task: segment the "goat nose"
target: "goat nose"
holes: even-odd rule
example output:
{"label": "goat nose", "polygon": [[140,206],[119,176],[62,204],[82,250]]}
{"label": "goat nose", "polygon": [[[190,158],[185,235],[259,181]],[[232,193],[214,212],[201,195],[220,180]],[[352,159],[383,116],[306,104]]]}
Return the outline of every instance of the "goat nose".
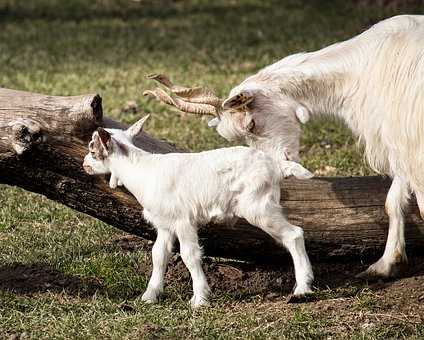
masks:
{"label": "goat nose", "polygon": [[89,174],[93,174],[93,170],[92,170],[91,166],[84,164],[83,163],[83,168],[86,173]]}

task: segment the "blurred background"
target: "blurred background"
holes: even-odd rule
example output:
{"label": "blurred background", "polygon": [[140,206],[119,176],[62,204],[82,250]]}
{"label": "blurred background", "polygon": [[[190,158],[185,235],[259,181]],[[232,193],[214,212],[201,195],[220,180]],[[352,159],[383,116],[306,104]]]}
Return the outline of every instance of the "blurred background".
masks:
{"label": "blurred background", "polygon": [[[152,135],[175,142],[178,146],[198,151],[225,145],[224,140],[195,117],[185,117],[182,121],[172,110],[142,97],[142,91],[155,85],[144,78],[146,74],[157,72],[168,73],[175,82],[188,85],[207,85],[223,97],[247,76],[256,72],[261,68],[295,52],[315,50],[360,33],[381,19],[398,14],[423,12],[423,0],[400,0],[268,1],[248,0],[244,1],[226,0],[206,1],[134,0],[50,0],[0,0],[0,85],[4,87],[60,95],[69,95],[96,92],[102,95],[106,114],[130,123],[146,112],[154,113],[147,129]],[[329,175],[368,174],[369,170],[363,163],[352,138],[339,124],[315,122],[307,126],[302,149],[304,163],[314,171],[327,165],[331,167]]]}
{"label": "blurred background", "polygon": [[[9,88],[55,95],[75,95],[95,92],[102,96],[105,115],[130,123],[147,113],[153,114],[145,130],[153,136],[166,139],[180,147],[196,151],[229,145],[214,130],[208,129],[205,119],[180,114],[171,108],[143,98],[142,91],[155,86],[144,77],[151,73],[166,73],[177,83],[185,85],[204,85],[214,90],[222,97],[247,76],[292,53],[315,50],[360,33],[381,19],[400,14],[424,14],[424,0],[341,0],[325,1],[287,0],[283,1],[237,0],[150,0],[0,0],[0,86]],[[259,326],[268,318],[274,318],[278,329],[290,338],[325,334],[325,323],[321,324],[311,311],[295,310],[294,326],[287,328],[287,320],[279,320],[279,310],[269,310],[257,316],[257,305],[243,307],[239,319],[226,320],[226,314],[231,315],[239,295],[227,295],[224,289],[217,294],[224,307],[210,310],[193,321],[188,320],[192,313],[178,297],[188,298],[189,282],[176,283],[168,290],[171,297],[163,306],[153,310],[142,306],[137,297],[144,289],[150,266],[149,258],[143,247],[123,250],[121,241],[126,235],[98,221],[37,196],[15,188],[0,186],[0,289],[0,336],[57,337],[61,338],[84,337],[119,338],[156,335],[160,337],[218,337],[223,334],[243,338],[247,329],[254,336],[278,337],[278,333],[267,333]],[[301,156],[303,164],[318,175],[365,175],[373,173],[363,161],[362,154],[350,132],[338,121],[319,120],[307,124],[302,142]],[[16,291],[13,287],[19,281],[35,283],[28,290]],[[413,334],[419,336],[423,334],[414,328]],[[366,303],[370,297],[366,292],[363,298]]]}

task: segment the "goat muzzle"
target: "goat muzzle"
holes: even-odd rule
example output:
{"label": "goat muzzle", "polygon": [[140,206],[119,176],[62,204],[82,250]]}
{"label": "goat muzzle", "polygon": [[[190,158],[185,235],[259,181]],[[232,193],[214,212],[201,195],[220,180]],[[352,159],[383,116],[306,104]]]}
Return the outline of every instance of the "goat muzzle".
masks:
{"label": "goat muzzle", "polygon": [[86,164],[83,164],[83,168],[86,173],[90,175],[93,175],[94,173],[94,172],[91,166]]}

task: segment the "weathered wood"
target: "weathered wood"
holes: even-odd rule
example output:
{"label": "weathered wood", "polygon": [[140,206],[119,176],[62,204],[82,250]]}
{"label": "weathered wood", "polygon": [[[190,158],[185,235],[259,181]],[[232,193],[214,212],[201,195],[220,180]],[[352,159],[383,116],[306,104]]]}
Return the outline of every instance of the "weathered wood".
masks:
{"label": "weathered wood", "polygon": [[[149,239],[155,239],[155,230],[145,223],[142,216],[142,209],[131,195],[123,189],[110,190],[106,178],[87,176],[82,169],[82,160],[87,150],[86,146],[92,131],[99,125],[107,127],[122,127],[126,125],[102,117],[101,98],[97,95],[66,97],[47,96],[12,90],[0,89],[0,182],[21,187],[27,190],[42,194],[51,199],[97,218],[124,231]],[[348,177],[344,178],[317,178],[307,181],[290,179],[285,181],[282,190],[282,204],[291,222],[304,227],[308,251],[313,261],[341,258],[380,255],[384,247],[387,231],[388,220],[384,212],[384,203],[390,180],[379,177]],[[262,260],[283,261],[286,257],[285,251],[264,233],[241,220],[235,226],[213,225],[201,227],[200,234],[206,255],[246,260]],[[407,212],[407,235],[408,251],[422,251],[424,247],[424,227],[415,204]],[[136,145],[155,153],[173,152],[177,149],[171,145],[144,134],[136,140]]]}

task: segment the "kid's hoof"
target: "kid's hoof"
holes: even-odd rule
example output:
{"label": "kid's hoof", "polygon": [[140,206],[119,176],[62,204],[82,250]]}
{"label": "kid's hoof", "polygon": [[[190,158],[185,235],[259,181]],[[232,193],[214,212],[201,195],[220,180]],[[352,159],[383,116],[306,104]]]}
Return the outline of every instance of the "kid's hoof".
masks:
{"label": "kid's hoof", "polygon": [[381,259],[373,264],[366,270],[356,275],[356,278],[371,281],[376,281],[380,279],[387,279],[398,278],[405,275],[407,272],[408,267],[407,262],[391,263],[387,263]]}
{"label": "kid's hoof", "polygon": [[190,301],[190,304],[193,309],[196,309],[202,307],[206,307],[210,305],[208,299],[200,296],[193,296]]}
{"label": "kid's hoof", "polygon": [[291,294],[287,297],[286,302],[291,304],[294,303],[304,303],[311,302],[316,300],[316,295],[312,292],[301,295]]}
{"label": "kid's hoof", "polygon": [[141,300],[146,303],[150,304],[154,304],[158,302],[157,294],[151,293],[153,292],[146,291],[142,296]]}
{"label": "kid's hoof", "polygon": [[289,295],[287,299],[287,303],[299,303],[308,302],[315,296],[311,288],[307,285],[298,286],[296,285],[294,289],[292,294]]}

